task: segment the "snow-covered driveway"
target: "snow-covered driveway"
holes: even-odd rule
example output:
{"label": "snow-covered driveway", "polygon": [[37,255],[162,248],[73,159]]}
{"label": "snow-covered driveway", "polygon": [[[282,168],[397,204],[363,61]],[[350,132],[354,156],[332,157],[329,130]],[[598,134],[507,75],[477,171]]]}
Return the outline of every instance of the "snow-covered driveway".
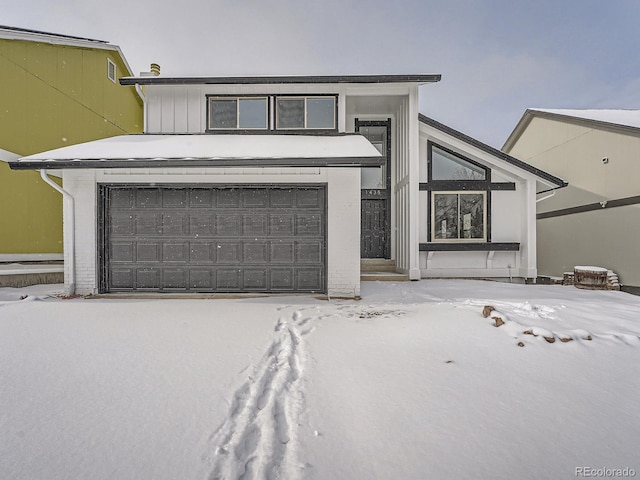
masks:
{"label": "snow-covered driveway", "polygon": [[[637,446],[640,442],[640,298],[617,292],[584,292],[571,287],[510,285],[491,282],[434,280],[411,283],[365,283],[362,301],[324,301],[302,296],[225,300],[62,300],[44,297],[48,287],[0,291],[0,479],[212,479],[221,478],[345,479],[576,478],[576,468],[630,468],[640,475]],[[499,328],[480,314],[484,305],[493,305],[506,323]]]}

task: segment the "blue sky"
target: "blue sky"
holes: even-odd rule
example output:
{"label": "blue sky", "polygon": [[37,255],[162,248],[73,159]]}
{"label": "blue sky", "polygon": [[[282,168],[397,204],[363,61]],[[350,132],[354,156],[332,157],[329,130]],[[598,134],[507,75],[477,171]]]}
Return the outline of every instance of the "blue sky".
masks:
{"label": "blue sky", "polygon": [[442,82],[421,87],[420,112],[500,149],[526,108],[638,108],[640,89],[640,2],[633,0],[539,0],[535,2],[495,0],[400,0],[396,1],[214,0],[169,1],[147,0],[0,0],[1,24],[107,40],[120,46],[135,72],[148,70],[150,62],[160,63],[163,75],[360,74],[441,73]]}

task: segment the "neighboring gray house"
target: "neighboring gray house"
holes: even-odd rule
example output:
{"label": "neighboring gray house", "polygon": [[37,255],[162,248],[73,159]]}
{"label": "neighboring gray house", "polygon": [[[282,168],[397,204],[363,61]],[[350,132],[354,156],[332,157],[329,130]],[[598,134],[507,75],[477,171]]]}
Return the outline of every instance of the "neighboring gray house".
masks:
{"label": "neighboring gray house", "polygon": [[167,77],[148,75],[121,79],[121,84],[145,87],[145,133],[111,138],[33,155],[10,164],[13,169],[61,170],[65,188],[65,279],[68,289],[80,293],[140,292],[256,292],[275,293],[314,292],[343,297],[359,297],[361,266],[373,263],[399,273],[399,279],[415,280],[432,277],[460,277],[536,279],[535,192],[564,185],[563,181],[418,113],[419,86],[441,80],[438,74],[397,75],[226,77]]}
{"label": "neighboring gray house", "polygon": [[637,240],[640,236],[640,110],[571,110],[527,109],[503,147],[505,152],[533,165],[566,179],[569,183],[569,188],[546,193],[550,198],[538,204],[538,236],[539,270],[541,274],[561,276],[564,271],[573,271],[574,265],[594,265],[611,269],[619,275],[623,290],[640,292],[640,251]]}

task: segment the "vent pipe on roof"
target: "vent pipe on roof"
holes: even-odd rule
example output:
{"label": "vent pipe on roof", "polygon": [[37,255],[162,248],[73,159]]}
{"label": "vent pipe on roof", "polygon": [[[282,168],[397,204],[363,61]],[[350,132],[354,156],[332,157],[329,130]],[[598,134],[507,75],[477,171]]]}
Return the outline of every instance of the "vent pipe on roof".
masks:
{"label": "vent pipe on roof", "polygon": [[159,76],[160,74],[160,65],[156,63],[151,63],[150,68],[150,72],[155,76]]}

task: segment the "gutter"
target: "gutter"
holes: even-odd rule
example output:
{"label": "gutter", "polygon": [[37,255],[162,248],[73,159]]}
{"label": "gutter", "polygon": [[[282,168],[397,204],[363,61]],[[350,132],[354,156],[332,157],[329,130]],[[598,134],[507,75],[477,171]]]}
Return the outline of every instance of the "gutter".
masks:
{"label": "gutter", "polygon": [[63,195],[65,205],[65,209],[68,213],[69,228],[71,229],[71,233],[69,240],[68,270],[69,274],[69,295],[74,295],[76,286],[75,275],[75,214],[74,199],[72,195],[61,187],[48,177],[46,169],[41,169],[40,171],[41,177],[44,181],[57,191]]}

